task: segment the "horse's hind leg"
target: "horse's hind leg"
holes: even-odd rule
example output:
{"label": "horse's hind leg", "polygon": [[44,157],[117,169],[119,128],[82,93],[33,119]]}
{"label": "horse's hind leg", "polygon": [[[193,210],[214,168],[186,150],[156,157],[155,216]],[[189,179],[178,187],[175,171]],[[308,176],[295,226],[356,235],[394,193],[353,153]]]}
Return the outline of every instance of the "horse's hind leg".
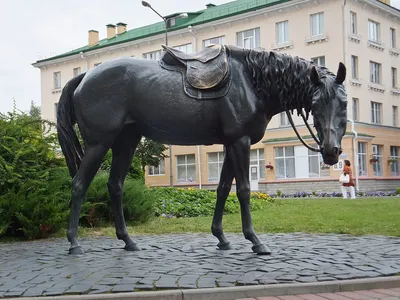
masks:
{"label": "horse's hind leg", "polygon": [[219,242],[218,245],[219,249],[223,250],[227,250],[231,249],[229,242],[224,235],[222,225],[222,221],[225,204],[231,188],[234,175],[233,173],[232,164],[227,151],[225,151],[225,156],[221,172],[219,184],[217,190],[217,200],[213,218],[211,230],[213,235],[218,238]]}
{"label": "horse's hind leg", "polygon": [[269,254],[271,253],[267,246],[262,243],[257,236],[253,228],[250,209],[250,186],[249,175],[250,153],[250,149],[251,141],[249,137],[243,137],[227,147],[233,165],[237,189],[237,196],[240,202],[242,222],[242,228],[245,238],[253,243],[252,250],[258,254]]}
{"label": "horse's hind leg", "polygon": [[97,145],[91,145],[87,147],[79,169],[72,182],[72,190],[71,211],[69,221],[69,227],[67,237],[71,245],[69,250],[69,254],[83,254],[83,251],[77,240],[78,234],[78,227],[79,219],[82,203],[88,188],[99,168],[105,155],[109,149],[103,145],[99,144]]}
{"label": "horse's hind leg", "polygon": [[124,180],[129,170],[135,150],[141,138],[139,135],[131,137],[134,130],[134,125],[128,125],[118,135],[112,147],[112,162],[109,180],[107,185],[108,187],[115,216],[116,235],[118,239],[122,239],[125,243],[125,249],[129,251],[141,250],[129,236],[128,234],[124,217],[122,201]]}

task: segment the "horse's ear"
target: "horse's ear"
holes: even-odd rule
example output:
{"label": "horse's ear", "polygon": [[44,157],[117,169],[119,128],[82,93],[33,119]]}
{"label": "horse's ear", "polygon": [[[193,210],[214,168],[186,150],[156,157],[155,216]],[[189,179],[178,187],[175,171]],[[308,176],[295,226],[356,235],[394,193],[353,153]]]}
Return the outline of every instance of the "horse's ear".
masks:
{"label": "horse's ear", "polygon": [[346,69],[345,65],[341,62],[340,61],[339,66],[337,73],[335,82],[339,84],[342,84],[344,82],[346,75]]}
{"label": "horse's ear", "polygon": [[314,85],[319,85],[321,82],[320,77],[318,73],[318,71],[317,71],[315,66],[312,66],[311,71],[310,77],[311,81]]}

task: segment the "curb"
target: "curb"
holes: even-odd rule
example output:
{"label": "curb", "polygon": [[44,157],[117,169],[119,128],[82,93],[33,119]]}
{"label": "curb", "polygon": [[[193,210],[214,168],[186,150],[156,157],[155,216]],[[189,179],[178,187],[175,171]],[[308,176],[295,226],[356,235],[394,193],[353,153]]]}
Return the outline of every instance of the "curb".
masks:
{"label": "curb", "polygon": [[400,276],[394,276],[392,277],[381,277],[365,279],[345,280],[326,282],[304,283],[294,283],[266,285],[203,289],[181,290],[171,290],[151,292],[110,293],[106,294],[88,295],[82,295],[27,297],[3,298],[5,300],[100,300],[107,300],[111,299],[116,300],[154,300],[158,299],[169,300],[232,300],[240,298],[246,298],[272,296],[294,295],[303,294],[327,293],[346,292],[359,290],[380,289],[400,288]]}

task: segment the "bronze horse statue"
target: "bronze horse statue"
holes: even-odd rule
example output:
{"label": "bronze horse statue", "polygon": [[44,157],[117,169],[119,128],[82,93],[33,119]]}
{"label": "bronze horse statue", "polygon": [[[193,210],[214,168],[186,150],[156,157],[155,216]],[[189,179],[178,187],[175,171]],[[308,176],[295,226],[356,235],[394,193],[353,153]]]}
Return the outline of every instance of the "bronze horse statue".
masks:
{"label": "bronze horse statue", "polygon": [[[250,210],[249,162],[250,146],[263,138],[267,126],[272,117],[281,112],[286,112],[297,134],[289,111],[296,110],[306,121],[311,112],[317,132],[318,149],[307,147],[322,154],[324,163],[331,165],[337,163],[341,148],[341,141],[346,129],[347,115],[347,97],[343,84],[346,74],[346,67],[340,62],[336,76],[327,69],[300,58],[268,51],[240,49],[234,46],[215,45],[194,54],[188,54],[166,47],[162,58],[158,61],[133,58],[122,58],[106,62],[70,80],[63,89],[58,106],[57,117],[57,129],[60,143],[72,178],[72,203],[67,236],[70,243],[69,254],[82,254],[83,250],[78,242],[78,224],[81,206],[88,188],[108,150],[112,148],[112,163],[108,185],[115,217],[116,235],[125,242],[125,249],[129,251],[141,250],[128,234],[124,218],[122,202],[124,181],[137,146],[143,136],[165,144],[182,145],[201,145],[224,144],[225,156],[218,186],[216,204],[212,225],[212,234],[218,238],[220,250],[230,249],[230,244],[223,232],[222,223],[225,202],[231,189],[233,178],[236,178],[236,193],[240,202],[243,234],[245,238],[253,243],[252,250],[258,254],[270,254],[269,248],[261,242],[253,229]],[[78,125],[84,144],[84,152],[74,129],[74,124]]]}

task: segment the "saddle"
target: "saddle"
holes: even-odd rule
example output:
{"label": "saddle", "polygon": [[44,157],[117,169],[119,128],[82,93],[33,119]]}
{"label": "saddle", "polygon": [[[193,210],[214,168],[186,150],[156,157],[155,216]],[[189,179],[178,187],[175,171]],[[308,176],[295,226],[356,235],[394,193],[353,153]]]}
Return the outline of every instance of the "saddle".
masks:
{"label": "saddle", "polygon": [[201,99],[214,99],[226,95],[229,90],[231,82],[228,65],[228,58],[225,47],[221,45],[212,45],[196,53],[191,54],[187,54],[179,50],[162,45],[165,51],[160,61],[161,67],[168,70],[180,72],[183,76],[183,84],[185,93],[192,98]]}

